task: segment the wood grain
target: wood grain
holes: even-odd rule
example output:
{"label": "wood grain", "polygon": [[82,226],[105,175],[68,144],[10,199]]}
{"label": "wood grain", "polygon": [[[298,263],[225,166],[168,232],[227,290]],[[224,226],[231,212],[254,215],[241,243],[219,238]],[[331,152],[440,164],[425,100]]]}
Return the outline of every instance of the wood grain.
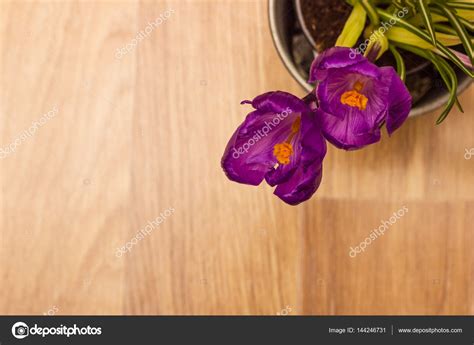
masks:
{"label": "wood grain", "polygon": [[[442,126],[434,127],[435,113],[409,120],[398,133],[363,151],[347,153],[331,148],[325,161],[323,182],[316,198],[298,207],[283,205],[266,185],[254,188],[229,182],[221,171],[220,160],[226,141],[249,109],[237,103],[269,90],[284,90],[303,96],[302,90],[288,74],[274,49],[267,22],[267,6],[264,0],[227,1],[195,0],[177,1],[1,2],[0,7],[0,145],[6,147],[56,105],[59,112],[0,162],[0,276],[2,288],[0,314],[43,314],[55,306],[60,314],[276,314],[289,307],[292,314],[474,314],[474,260],[473,247],[474,160],[464,160],[464,149],[474,147],[473,87],[461,97],[466,113],[454,112]],[[404,204],[410,211],[356,258],[350,258],[347,251]],[[117,250],[171,206],[175,212],[118,258]],[[124,47],[152,22],[172,8],[173,12],[123,56],[117,58],[117,48]]]}

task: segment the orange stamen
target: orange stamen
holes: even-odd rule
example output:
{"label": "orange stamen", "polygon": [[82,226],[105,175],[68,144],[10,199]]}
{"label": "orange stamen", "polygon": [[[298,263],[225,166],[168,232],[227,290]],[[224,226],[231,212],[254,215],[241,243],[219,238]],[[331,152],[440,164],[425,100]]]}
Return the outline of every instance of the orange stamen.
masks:
{"label": "orange stamen", "polygon": [[281,143],[277,144],[274,147],[273,154],[276,158],[279,163],[284,165],[289,164],[290,160],[290,156],[291,156],[293,152],[293,148],[291,144],[286,142]]}
{"label": "orange stamen", "polygon": [[363,86],[360,82],[356,82],[354,85],[354,90],[344,92],[341,96],[340,101],[343,104],[345,104],[352,107],[356,107],[360,110],[365,110],[367,105],[368,99],[365,95],[359,93]]}

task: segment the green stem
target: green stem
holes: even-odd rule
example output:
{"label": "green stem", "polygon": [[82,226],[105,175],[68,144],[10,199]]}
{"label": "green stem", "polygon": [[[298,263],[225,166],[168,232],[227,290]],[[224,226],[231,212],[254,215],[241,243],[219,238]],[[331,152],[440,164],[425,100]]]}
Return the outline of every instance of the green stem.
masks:
{"label": "green stem", "polygon": [[405,82],[406,78],[406,67],[403,58],[396,48],[395,45],[391,44],[390,43],[389,48],[394,57],[396,61],[397,68],[397,72],[403,82]]}

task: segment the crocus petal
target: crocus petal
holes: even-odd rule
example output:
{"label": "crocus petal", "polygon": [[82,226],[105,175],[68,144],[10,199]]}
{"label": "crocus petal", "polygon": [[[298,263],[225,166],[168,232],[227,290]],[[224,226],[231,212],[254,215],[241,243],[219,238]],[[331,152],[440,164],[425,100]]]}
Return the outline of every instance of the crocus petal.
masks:
{"label": "crocus petal", "polygon": [[290,163],[286,164],[279,164],[277,168],[273,167],[265,176],[265,180],[270,186],[274,186],[285,182],[292,176],[294,172],[298,167],[300,163],[302,147],[301,149],[300,137],[301,135],[299,132],[290,142],[293,148],[293,153],[290,158]]}
{"label": "crocus petal", "polygon": [[348,72],[349,73],[355,73],[360,74],[364,76],[375,78],[379,78],[381,74],[380,69],[379,67],[372,63],[368,60],[364,60],[356,64],[351,65],[344,68],[344,70]]}
{"label": "crocus petal", "polygon": [[262,126],[259,120],[255,126],[255,117],[270,117],[257,111],[248,115],[245,121],[234,133],[227,146],[222,159],[221,164],[228,178],[236,182],[253,185],[259,185],[267,172],[275,163],[271,148],[271,144],[268,139],[259,141],[255,144],[251,141],[254,130],[260,130]]}
{"label": "crocus petal", "polygon": [[273,113],[276,114],[286,111],[289,107],[294,113],[298,113],[307,111],[307,105],[299,98],[289,93],[281,91],[271,91],[258,96],[253,99],[252,103],[253,107],[263,112]]}
{"label": "crocus petal", "polygon": [[376,142],[380,140],[380,131],[377,127],[373,128],[369,126],[363,117],[350,115],[341,120],[341,119],[326,113],[319,109],[316,111],[322,120],[322,127],[323,133],[326,139],[338,148],[348,150],[355,150]]}
{"label": "crocus petal", "polygon": [[388,112],[386,120],[386,125],[387,131],[390,135],[404,123],[408,116],[412,105],[412,98],[407,88],[403,82],[392,67],[383,67],[381,69],[383,74],[384,74],[391,78],[390,89],[388,100]]}
{"label": "crocus petal", "polygon": [[274,194],[287,203],[291,205],[296,205],[309,199],[316,191],[321,183],[322,175],[322,165],[317,161],[305,168],[304,166],[300,165],[290,179],[285,183],[281,184],[275,189]]}
{"label": "crocus petal", "polygon": [[346,74],[336,70],[328,73],[329,77],[318,84],[316,91],[320,107],[325,112],[337,117],[343,120],[348,107],[340,102],[341,95],[345,92],[351,89],[354,79]]}
{"label": "crocus petal", "polygon": [[279,184],[275,190],[274,194],[290,205],[296,205],[310,198],[316,191],[321,183],[322,175],[322,162],[325,156],[327,149],[325,140],[321,133],[320,120],[315,112],[302,113],[301,142],[301,156],[300,163],[297,168],[288,180]]}
{"label": "crocus petal", "polygon": [[317,117],[317,113],[313,111],[311,113],[302,113],[302,131],[301,135],[302,137],[301,141],[302,151],[300,164],[306,167],[313,164],[315,162],[319,162],[321,165],[327,151],[326,141],[322,134],[321,119]]}
{"label": "crocus petal", "polygon": [[308,111],[301,114],[301,128],[300,133],[293,138],[292,143],[294,151],[289,164],[281,165],[269,171],[265,176],[267,183],[272,186],[283,183],[289,180],[300,164],[306,167],[312,164],[316,161],[322,163],[327,149],[325,140],[321,132],[321,126],[313,111]]}
{"label": "crocus petal", "polygon": [[[316,100],[314,94],[309,95],[303,100],[284,92],[277,91],[268,93],[257,97],[252,101],[243,101],[244,105],[250,103],[257,109],[248,115],[245,120],[234,133],[227,146],[221,162],[223,168],[228,178],[234,181],[254,185],[258,185],[265,178],[271,186],[277,185],[274,193],[289,204],[295,205],[310,198],[318,188],[322,178],[322,161],[326,153],[326,143],[322,133],[321,123],[315,112],[316,106]],[[286,151],[274,152],[275,144],[287,144]],[[271,130],[264,131],[262,127],[267,126],[272,121]],[[279,119],[276,125],[274,119]]]}
{"label": "crocus petal", "polygon": [[308,82],[312,83],[316,81],[325,79],[326,74],[328,69],[335,68],[341,68],[356,64],[366,59],[360,54],[356,54],[355,50],[343,47],[334,47],[329,49],[318,55],[316,59],[313,62],[310,69],[310,76]]}
{"label": "crocus petal", "polygon": [[[387,108],[387,100],[389,92],[389,87],[391,80],[391,76],[387,76],[379,72],[379,78],[372,78],[366,75],[354,73],[350,73],[345,69],[343,70],[332,70],[328,73],[328,77],[318,85],[317,93],[320,104],[320,108],[326,113],[333,115],[342,120],[349,116],[354,116],[365,122],[371,127],[377,126],[383,121],[383,117]],[[341,103],[341,95],[345,92],[352,90],[356,82],[360,82],[363,86],[360,92],[366,96],[368,100],[365,111],[357,108]]]}
{"label": "crocus petal", "polygon": [[322,131],[327,140],[339,148],[352,150],[360,148],[380,140],[380,128],[385,120],[389,134],[401,126],[406,119],[411,108],[411,97],[407,89],[392,67],[378,67],[362,56],[357,54],[353,60],[350,56],[352,49],[340,47],[336,50],[331,49],[313,63],[312,77],[319,81],[316,92],[320,107],[318,112],[321,118]]}
{"label": "crocus petal", "polygon": [[227,146],[222,159],[221,164],[228,178],[236,182],[254,185],[260,184],[263,180],[266,173],[270,171],[277,162],[273,154],[273,148],[275,144],[285,141],[291,131],[291,127],[296,117],[301,115],[296,111],[304,110],[308,111],[303,101],[292,95],[287,93],[277,91],[264,94],[255,98],[252,103],[257,110],[248,115],[245,120],[234,133]]}

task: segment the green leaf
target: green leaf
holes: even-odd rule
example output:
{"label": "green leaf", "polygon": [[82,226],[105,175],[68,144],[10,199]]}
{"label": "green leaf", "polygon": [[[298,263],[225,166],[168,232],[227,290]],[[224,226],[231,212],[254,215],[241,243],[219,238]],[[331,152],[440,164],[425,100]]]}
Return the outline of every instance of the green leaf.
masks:
{"label": "green leaf", "polygon": [[395,0],[396,1],[402,5],[401,9],[408,8],[409,12],[413,14],[415,14],[417,10],[416,6],[416,2],[419,0],[403,0],[399,1]]}
{"label": "green leaf", "polygon": [[469,21],[474,21],[474,11],[470,10],[462,9],[457,9],[456,12],[457,16],[461,18],[463,18]]}
{"label": "green leaf", "polygon": [[474,32],[474,24],[465,19],[461,17],[459,17],[460,22],[464,25],[465,28],[471,32]]}
{"label": "green leaf", "polygon": [[459,9],[474,10],[474,3],[466,2],[447,2],[446,5],[453,8]]}
{"label": "green leaf", "polygon": [[450,94],[448,101],[442,113],[435,124],[439,124],[443,122],[450,112],[455,103],[457,105],[461,112],[464,112],[457,98],[457,90],[458,82],[456,74],[451,66],[443,59],[435,55],[433,52],[421,49],[413,46],[401,44],[396,44],[401,48],[409,51],[431,61],[439,72],[441,77],[446,85],[448,90]]}
{"label": "green leaf", "polygon": [[349,47],[353,47],[356,43],[362,32],[365,26],[366,17],[366,13],[363,6],[359,3],[355,4],[351,13],[345,24],[343,29],[336,42],[335,46]]}
{"label": "green leaf", "polygon": [[449,93],[450,91],[450,96],[455,98],[455,102],[459,110],[463,113],[465,113],[457,97],[457,88],[458,84],[457,77],[455,72],[449,64],[443,59],[432,53],[430,53],[429,58],[436,68],[440,74],[443,80],[447,86]]}
{"label": "green leaf", "polygon": [[443,112],[437,120],[436,124],[441,124],[449,114],[454,104],[457,104],[461,112],[464,112],[457,98],[457,92],[458,82],[456,74],[452,67],[447,63],[444,59],[440,58],[433,54],[436,60],[438,58],[439,63],[447,74],[451,82],[450,96],[447,104]]}
{"label": "green leaf", "polygon": [[421,14],[425,27],[428,31],[431,37],[431,41],[433,45],[436,45],[436,38],[435,31],[433,27],[433,24],[430,11],[426,0],[419,0],[417,3],[417,8],[419,13]]}
{"label": "green leaf", "polygon": [[394,0],[392,3],[392,4],[396,9],[401,10],[404,8],[404,5],[399,2],[400,1]]}
{"label": "green leaf", "polygon": [[435,24],[435,30],[441,32],[441,33],[445,33],[451,35],[457,35],[456,29],[455,31],[451,26],[450,26],[442,24]]}
{"label": "green leaf", "polygon": [[373,5],[370,0],[359,0],[360,4],[364,7],[365,11],[374,27],[378,26],[380,23],[379,17],[375,7]]}
{"label": "green leaf", "polygon": [[[387,35],[389,40],[401,43],[419,47],[420,48],[433,50],[435,47],[431,42],[421,38],[415,34],[405,28],[393,26],[389,31]],[[441,43],[446,46],[455,46],[460,44],[461,42],[457,35],[451,35],[438,32],[436,33],[437,41]]]}
{"label": "green leaf", "polygon": [[474,51],[469,35],[457,16],[447,7],[439,4],[435,4],[443,13],[448,19],[450,23],[453,28],[457,33],[463,45],[465,50],[471,61],[472,64],[473,62]]}
{"label": "green leaf", "polygon": [[[429,43],[431,43],[431,39],[429,35],[408,22],[400,18],[395,18],[390,14],[381,9],[376,9],[382,19],[388,21],[391,19],[398,20],[398,25],[406,29],[415,34]],[[437,40],[436,43],[436,47],[443,53],[461,69],[464,73],[472,78],[474,78],[473,72],[466,68],[466,67],[458,57]]]}
{"label": "green leaf", "polygon": [[405,63],[402,56],[401,55],[393,44],[389,44],[389,48],[396,61],[397,68],[397,72],[403,82],[405,82],[406,78],[406,68]]}

